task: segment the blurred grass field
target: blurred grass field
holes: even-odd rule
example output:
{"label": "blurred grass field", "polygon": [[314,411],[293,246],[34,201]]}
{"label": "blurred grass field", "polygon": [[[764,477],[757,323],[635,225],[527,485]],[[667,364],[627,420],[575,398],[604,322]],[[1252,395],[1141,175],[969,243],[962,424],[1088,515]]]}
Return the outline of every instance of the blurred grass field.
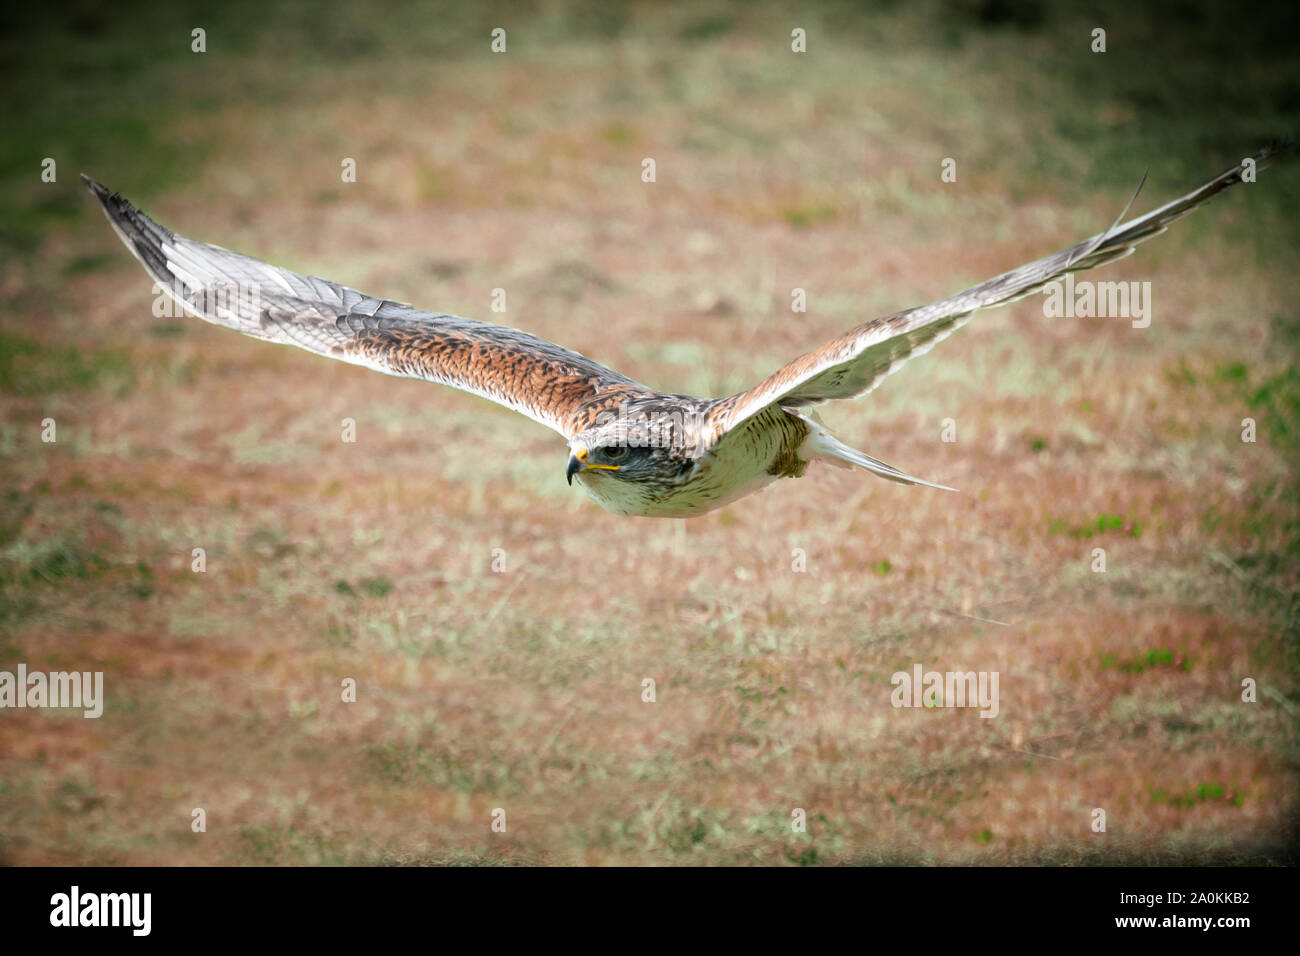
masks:
{"label": "blurred grass field", "polygon": [[[613,517],[564,483],[564,442],[521,416],[450,389],[392,378],[151,312],[150,285],[76,179],[85,170],[174,230],[389,298],[527,329],[666,391],[728,395],[861,320],[938,298],[1104,228],[1150,168],[1139,211],[1173,198],[1297,125],[1300,70],[1269,7],[1242,16],[1209,3],[1100,4],[1092,14],[1015,0],[940,3],[812,6],[790,15],[774,4],[543,3],[471,8],[353,3],[325,17],[309,5],[144,5],[128,19],[92,3],[19,15],[3,38],[11,116],[0,143],[0,668],[104,670],[107,701],[99,721],[62,711],[0,711],[0,861],[9,864],[415,864],[1219,863],[1291,861],[1296,815],[1300,532],[1300,289],[1296,166],[1269,168],[1095,277],[1153,283],[1154,321],[1044,319],[1038,298],[985,314],[863,400],[825,406],[824,418],[846,442],[962,493],[896,486],[864,474],[817,469],[690,523]],[[912,667],[1000,672],[1001,712],[893,710],[889,677]],[[1088,51],[1093,27],[1108,29],[1108,53]],[[1259,681],[1259,703],[1240,702],[1242,678]],[[790,53],[792,28],[808,30],[808,53]],[[808,290],[808,313],[790,313],[792,288]],[[495,26],[507,29],[508,53],[488,52]],[[44,156],[58,160],[58,183],[39,181]],[[357,159],[358,182],[340,182],[341,158]],[[957,159],[958,182],[939,182],[944,157]],[[207,30],[207,53],[190,53],[192,28]],[[794,807],[808,811],[808,833],[790,832]],[[1243,418],[1257,420],[1258,442],[1240,442]],[[509,294],[505,316],[489,311],[496,287]],[[343,418],[357,422],[357,443],[339,441]],[[190,572],[194,547],[206,549],[207,573]],[[190,832],[194,807],[206,809],[207,833]],[[640,181],[645,156],[657,160],[657,183]],[[1106,809],[1107,833],[1090,831],[1094,807]],[[57,444],[40,441],[45,417],[57,421]],[[1107,550],[1107,572],[1090,571],[1094,547]],[[493,809],[506,810],[507,833],[490,832]]]}

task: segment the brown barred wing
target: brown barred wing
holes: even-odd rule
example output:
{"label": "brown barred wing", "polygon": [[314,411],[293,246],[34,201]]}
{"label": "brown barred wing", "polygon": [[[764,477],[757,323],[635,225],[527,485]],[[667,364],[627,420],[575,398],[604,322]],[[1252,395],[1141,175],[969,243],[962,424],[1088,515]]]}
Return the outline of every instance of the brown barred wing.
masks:
{"label": "brown barred wing", "polygon": [[162,227],[122,198],[83,176],[117,234],[166,293],[191,315],[253,337],[284,344],[394,375],[423,379],[463,390],[506,406],[571,438],[593,422],[598,413],[629,397],[651,394],[645,387],[580,354],[523,332],[466,318],[422,311],[405,304],[373,297],[331,281],[286,270],[224,248],[190,239]]}

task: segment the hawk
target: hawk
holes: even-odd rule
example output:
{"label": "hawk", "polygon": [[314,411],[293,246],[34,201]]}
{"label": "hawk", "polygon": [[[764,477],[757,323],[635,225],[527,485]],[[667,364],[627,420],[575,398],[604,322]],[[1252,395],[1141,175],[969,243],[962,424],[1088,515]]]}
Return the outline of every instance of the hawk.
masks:
{"label": "hawk", "polygon": [[720,399],[658,392],[573,351],[521,331],[376,298],[328,280],[299,274],[170,231],[83,174],[114,230],[159,285],[190,315],[240,332],[397,376],[419,378],[460,389],[506,406],[558,432],[569,443],[565,477],[580,484],[605,510],[624,515],[686,517],[714,510],[781,477],[799,477],[813,460],[863,470],[899,483],[953,490],[915,477],[838,441],[821,423],[810,406],[867,394],[911,358],[923,354],[966,323],[979,310],[1012,302],[1074,272],[1113,262],[1234,183],[1268,156],[1268,149],[1169,204],[1122,223],[1128,208],[1110,229],[1055,253],[1002,274],[941,301],[868,321],[794,360],[748,390]]}

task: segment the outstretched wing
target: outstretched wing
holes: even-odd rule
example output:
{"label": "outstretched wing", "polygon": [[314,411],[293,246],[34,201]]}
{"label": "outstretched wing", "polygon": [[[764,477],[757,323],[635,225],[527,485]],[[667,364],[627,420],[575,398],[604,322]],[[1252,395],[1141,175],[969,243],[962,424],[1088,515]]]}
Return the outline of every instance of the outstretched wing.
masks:
{"label": "outstretched wing", "polygon": [[154,222],[122,198],[82,175],[118,235],[164,290],[192,315],[264,340],[293,345],[322,355],[399,376],[420,378],[473,393],[519,412],[571,439],[593,421],[597,413],[627,396],[646,394],[645,387],[579,354],[523,332],[465,318],[421,311],[405,304],[375,298],[330,281],[285,270],[243,255],[176,234]]}
{"label": "outstretched wing", "polygon": [[[799,357],[751,389],[721,401],[713,414],[720,423],[719,436],[770,405],[807,406],[833,399],[853,398],[867,393],[909,359],[922,354],[966,323],[977,310],[1005,304],[1041,290],[1045,285],[1070,273],[1102,265],[1128,256],[1141,241],[1164,232],[1168,225],[1241,179],[1245,164],[1232,168],[1192,192],[1156,210],[1114,227],[1057,253],[1019,267],[941,301],[870,321]],[[1256,169],[1273,153],[1268,148],[1255,157]]]}

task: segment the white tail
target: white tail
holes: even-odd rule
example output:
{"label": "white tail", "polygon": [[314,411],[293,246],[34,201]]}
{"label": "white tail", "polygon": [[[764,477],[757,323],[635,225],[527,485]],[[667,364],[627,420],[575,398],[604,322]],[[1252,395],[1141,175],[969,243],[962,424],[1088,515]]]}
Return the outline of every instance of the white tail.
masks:
{"label": "white tail", "polygon": [[942,490],[955,491],[953,488],[914,477],[860,451],[846,445],[833,436],[825,426],[814,418],[790,408],[783,408],[787,413],[799,418],[809,426],[810,432],[798,450],[799,457],[809,461],[820,460],[842,468],[859,467],[886,479],[909,485],[921,485]]}

